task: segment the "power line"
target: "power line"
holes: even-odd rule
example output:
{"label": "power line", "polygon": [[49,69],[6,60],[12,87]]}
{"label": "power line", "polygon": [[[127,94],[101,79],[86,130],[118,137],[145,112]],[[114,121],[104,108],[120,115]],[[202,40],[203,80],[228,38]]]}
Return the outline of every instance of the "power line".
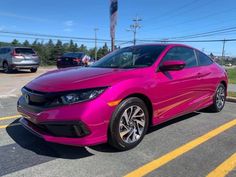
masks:
{"label": "power line", "polygon": [[[212,2],[212,0],[207,0],[209,1],[202,1],[205,3],[201,4],[203,3],[200,4],[196,4],[196,1],[191,4],[195,5],[191,8],[189,9],[186,8],[182,11],[178,11],[178,9],[176,9],[172,10],[169,14],[165,16],[161,16],[161,19],[157,21],[158,20],[156,20],[158,23],[159,25],[161,21],[168,21],[166,20],[171,19],[171,21],[173,21],[173,17],[177,17],[182,14],[187,14],[185,13],[191,12],[198,9],[201,9],[201,7],[205,7],[207,3],[208,4]],[[163,27],[163,25],[161,28],[157,27],[152,28],[148,28],[153,30],[157,29],[161,29],[166,28],[166,26]],[[167,25],[167,27],[168,27],[172,26],[176,26],[175,24],[173,25]],[[202,0],[197,1],[199,2]],[[153,26],[153,21],[152,24]],[[192,19],[191,20],[192,22]]]}
{"label": "power line", "polygon": [[[156,22],[157,20],[158,22],[163,21],[174,16],[176,16],[184,13],[185,12],[186,12],[200,8],[199,7],[199,5],[202,6],[200,3],[197,7],[196,4],[196,0],[194,0],[192,1],[187,3],[182,5],[183,6],[176,7],[172,9],[167,11],[166,13],[158,15],[158,16],[162,18],[159,18],[159,21],[157,17],[153,18],[155,17],[146,20],[145,18],[145,22],[146,21],[152,20],[152,24],[153,22],[154,18]],[[193,7],[189,9],[187,7],[191,6],[192,5],[196,6],[194,7]],[[204,1],[205,3],[206,4],[210,2],[210,0],[208,1]],[[198,0],[197,3],[201,1],[203,0]],[[180,10],[185,9],[182,11]]]}
{"label": "power line", "polygon": [[148,40],[142,39],[144,40],[140,39],[136,41],[145,42],[156,42],[160,43],[158,42],[163,43],[161,42],[170,43],[186,43],[190,42],[194,43],[195,42],[197,43],[200,42],[198,43],[203,42],[224,42],[222,41],[228,42],[232,42],[236,41],[236,38],[232,38],[234,39],[217,39],[201,40]]}
{"label": "power line", "polygon": [[[60,39],[56,38],[56,39],[47,38],[43,37],[44,38],[40,37],[26,37],[14,35],[4,35],[6,34],[2,35],[0,34],[1,37],[6,37],[17,38],[26,39],[24,40],[28,39],[41,40],[50,40],[50,39],[54,41],[59,40],[63,42],[70,42],[70,40],[68,39]],[[83,42],[90,43],[94,43],[94,41],[86,40],[72,40],[75,42],[81,43]],[[97,41],[97,43],[105,43],[102,41]]]}
{"label": "power line", "polygon": [[[11,31],[1,30],[0,33],[7,34],[11,34],[24,35],[29,36],[44,37],[59,38],[71,39],[84,40],[89,40],[94,41],[94,38],[82,37],[67,36],[53,35],[45,34],[35,33],[19,32]],[[108,42],[111,40],[109,39],[96,39],[99,41]],[[118,42],[127,42],[124,40],[115,40]]]}
{"label": "power line", "polygon": [[177,37],[172,37],[169,39],[176,39],[189,38],[200,37],[204,37],[209,35],[225,33],[229,32],[233,32],[236,31],[236,27],[229,27],[231,28],[227,28],[216,30],[206,32],[194,34],[188,35]]}

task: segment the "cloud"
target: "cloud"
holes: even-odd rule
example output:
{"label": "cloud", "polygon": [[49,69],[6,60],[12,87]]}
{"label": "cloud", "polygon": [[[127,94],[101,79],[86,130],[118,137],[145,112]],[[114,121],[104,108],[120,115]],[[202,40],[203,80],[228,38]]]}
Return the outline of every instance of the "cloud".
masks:
{"label": "cloud", "polygon": [[48,20],[46,19],[34,17],[20,15],[12,13],[2,12],[0,12],[0,16],[11,17],[11,18],[15,18],[23,20],[27,20],[41,22],[48,22]]}
{"label": "cloud", "polygon": [[73,31],[73,26],[74,28],[75,24],[73,20],[68,20],[64,22],[63,24],[64,28],[63,31],[69,32]]}
{"label": "cloud", "polygon": [[74,22],[71,20],[66,21],[64,22],[65,26],[70,26],[68,27],[73,26],[74,26]]}
{"label": "cloud", "polygon": [[69,32],[74,31],[70,28],[64,28],[65,33],[66,32]]}

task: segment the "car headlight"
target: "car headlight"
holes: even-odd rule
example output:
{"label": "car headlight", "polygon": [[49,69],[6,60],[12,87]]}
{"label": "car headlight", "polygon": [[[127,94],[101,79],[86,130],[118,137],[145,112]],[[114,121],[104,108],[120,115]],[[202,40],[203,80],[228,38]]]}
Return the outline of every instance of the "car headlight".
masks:
{"label": "car headlight", "polygon": [[61,96],[62,103],[65,104],[69,104],[81,102],[86,101],[93,99],[97,97],[102,93],[103,93],[106,88],[102,87],[104,88],[97,88],[82,90],[69,93]]}

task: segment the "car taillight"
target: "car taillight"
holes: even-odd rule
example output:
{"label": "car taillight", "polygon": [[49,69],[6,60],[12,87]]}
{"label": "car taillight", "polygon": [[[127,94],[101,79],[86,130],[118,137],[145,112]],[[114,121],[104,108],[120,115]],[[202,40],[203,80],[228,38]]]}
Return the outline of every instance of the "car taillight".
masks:
{"label": "car taillight", "polygon": [[13,52],[12,51],[11,56],[15,58],[22,59],[23,57],[23,55],[21,54],[17,54],[14,49]]}
{"label": "car taillight", "polygon": [[15,50],[10,54],[13,56],[23,56],[21,54],[17,54],[15,51]]}
{"label": "car taillight", "polygon": [[82,61],[80,60],[82,59],[76,58],[74,59],[73,60],[73,61],[78,63]]}

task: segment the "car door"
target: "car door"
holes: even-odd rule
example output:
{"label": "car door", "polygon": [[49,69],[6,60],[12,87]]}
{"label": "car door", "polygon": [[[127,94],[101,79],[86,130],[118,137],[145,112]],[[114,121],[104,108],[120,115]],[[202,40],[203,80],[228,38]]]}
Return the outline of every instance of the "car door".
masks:
{"label": "car door", "polygon": [[215,77],[217,73],[215,73],[215,68],[213,63],[214,63],[207,55],[197,50],[195,50],[198,61],[198,79],[200,83],[198,88],[199,94],[197,101],[199,101],[199,107],[204,107],[207,103],[211,103],[213,95],[214,95],[218,82],[218,78]]}
{"label": "car door", "polygon": [[165,61],[176,60],[183,60],[186,64],[185,68],[181,70],[175,71],[164,71],[166,72],[158,71],[156,74],[157,85],[155,89],[156,89],[156,98],[157,102],[154,109],[156,109],[154,113],[154,124],[157,123],[163,122],[167,120],[184,114],[192,111],[196,105],[195,100],[198,96],[198,92],[196,90],[199,83],[197,79],[197,74],[198,74],[196,54],[192,48],[179,46],[175,47],[172,47],[161,60],[159,66]]}

